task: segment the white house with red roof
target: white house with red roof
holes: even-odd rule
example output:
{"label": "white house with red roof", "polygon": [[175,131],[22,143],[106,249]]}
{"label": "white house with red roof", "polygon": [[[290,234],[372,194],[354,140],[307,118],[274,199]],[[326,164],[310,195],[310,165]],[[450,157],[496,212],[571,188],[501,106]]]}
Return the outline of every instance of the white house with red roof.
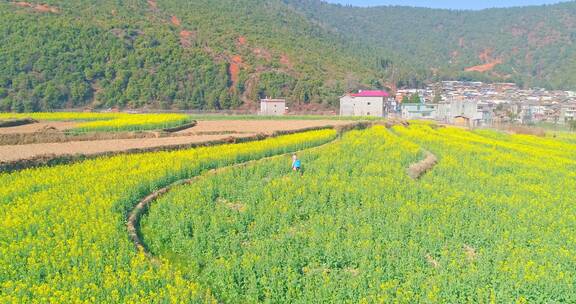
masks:
{"label": "white house with red roof", "polygon": [[380,90],[361,90],[357,93],[352,93],[344,95],[340,99],[340,116],[370,116],[383,117],[386,101],[390,95],[386,91]]}

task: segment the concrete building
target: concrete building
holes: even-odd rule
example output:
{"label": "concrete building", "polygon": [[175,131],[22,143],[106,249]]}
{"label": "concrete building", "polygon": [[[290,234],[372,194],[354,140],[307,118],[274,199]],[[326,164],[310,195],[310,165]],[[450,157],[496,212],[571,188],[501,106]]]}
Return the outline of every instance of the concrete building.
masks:
{"label": "concrete building", "polygon": [[402,103],[401,107],[402,119],[437,119],[438,104],[414,103]]}
{"label": "concrete building", "polygon": [[576,120],[576,103],[567,103],[562,105],[560,109],[560,123],[568,123],[572,121]]}
{"label": "concrete building", "polygon": [[444,122],[474,127],[484,124],[486,119],[491,119],[490,110],[484,108],[484,106],[475,100],[452,100],[448,103],[443,103],[438,105],[437,115],[437,119]]}
{"label": "concrete building", "polygon": [[281,116],[285,114],[286,112],[286,100],[284,99],[276,99],[264,98],[266,99],[261,99],[261,104],[260,115],[271,116]]}
{"label": "concrete building", "polygon": [[369,116],[384,117],[385,106],[389,95],[386,91],[360,91],[355,94],[348,94],[340,98],[340,116]]}

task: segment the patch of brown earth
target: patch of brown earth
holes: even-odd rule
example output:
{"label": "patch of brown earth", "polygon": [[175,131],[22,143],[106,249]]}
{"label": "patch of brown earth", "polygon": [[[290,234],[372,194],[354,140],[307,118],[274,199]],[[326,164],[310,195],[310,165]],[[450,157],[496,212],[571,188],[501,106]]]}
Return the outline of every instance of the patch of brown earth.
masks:
{"label": "patch of brown earth", "polygon": [[176,16],[171,16],[171,19],[170,20],[172,24],[179,27],[180,25],[181,27],[181,20]]}
{"label": "patch of brown earth", "polygon": [[531,52],[527,52],[525,56],[525,57],[524,61],[525,59],[526,64],[531,65],[533,64],[533,54]]}
{"label": "patch of brown earth", "polygon": [[54,129],[58,131],[62,131],[74,128],[78,123],[76,122],[38,122],[40,123],[29,124],[20,126],[12,127],[0,128],[0,134],[5,134],[34,133],[43,131],[49,129]]}
{"label": "patch of brown earth", "polygon": [[46,13],[58,13],[60,12],[59,8],[45,4],[35,4],[27,2],[11,2],[15,5],[21,7],[26,7],[31,8],[39,12]]}
{"label": "patch of brown earth", "polygon": [[31,159],[43,156],[87,155],[98,155],[103,153],[116,152],[162,147],[178,146],[219,140],[223,140],[229,138],[238,138],[251,136],[255,134],[250,134],[234,135],[226,134],[224,135],[208,135],[186,136],[155,138],[122,139],[112,140],[81,141],[58,143],[49,143],[22,145],[12,145],[0,146],[0,162],[10,162],[27,159]]}
{"label": "patch of brown earth", "polygon": [[[340,129],[354,124],[350,121],[312,120],[304,121],[298,120],[268,121],[260,120],[256,121],[236,120],[227,121],[200,121],[196,127],[174,133],[175,136],[155,138],[112,139],[88,141],[74,141],[59,143],[48,143],[17,145],[8,145],[0,146],[0,162],[14,162],[34,159],[43,157],[49,159],[56,157],[80,155],[92,156],[107,153],[114,153],[138,151],[159,148],[180,148],[187,145],[200,144],[212,141],[223,140],[230,142],[240,138],[247,138],[262,134],[270,135],[279,131],[296,131],[327,126],[335,126]],[[200,132],[214,132],[218,134],[204,134]]]}
{"label": "patch of brown earth", "polygon": [[450,56],[452,60],[456,60],[459,56],[460,52],[459,54],[459,51],[455,50],[451,52]]}
{"label": "patch of brown earth", "polygon": [[487,72],[493,70],[496,66],[503,63],[503,60],[500,58],[493,58],[492,55],[493,49],[487,48],[486,48],[479,54],[479,58],[484,64],[479,65],[471,67],[465,69],[466,72],[482,72],[480,73]]}
{"label": "patch of brown earth", "polygon": [[223,120],[225,121],[216,120],[214,121],[198,121],[198,123],[195,127],[175,133],[180,134],[190,134],[190,135],[209,132],[231,132],[239,134],[246,133],[271,134],[278,131],[291,131],[316,127],[349,125],[352,121],[328,120]]}
{"label": "patch of brown earth", "polygon": [[183,47],[188,48],[192,46],[192,41],[195,37],[195,33],[187,30],[181,30],[179,34],[180,38],[180,42],[182,46]]}
{"label": "patch of brown earth", "polygon": [[466,72],[482,72],[480,73],[487,72],[493,70],[496,66],[501,64],[504,62],[500,59],[497,59],[488,63],[471,67],[465,69]]}
{"label": "patch of brown earth", "polygon": [[547,28],[546,23],[542,21],[537,24],[535,28],[530,31],[527,36],[528,44],[535,47],[542,47],[559,42],[564,40],[569,42],[569,39],[565,39],[560,31],[551,28]]}
{"label": "patch of brown earth", "polygon": [[237,55],[236,55],[232,57],[230,61],[229,72],[233,86],[235,87],[239,80],[239,76],[240,70],[243,64],[243,60],[241,56]]}
{"label": "patch of brown earth", "polygon": [[253,51],[253,53],[256,57],[265,59],[267,61],[271,61],[272,59],[272,55],[268,50],[261,48],[254,48]]}
{"label": "patch of brown earth", "polygon": [[476,260],[477,256],[477,254],[476,249],[470,246],[465,244],[463,247],[464,252],[468,261],[472,262],[472,261]]}
{"label": "patch of brown earth", "polygon": [[147,2],[150,8],[154,10],[157,10],[158,8],[157,1],[155,0],[148,0]]}
{"label": "patch of brown earth", "polygon": [[238,37],[237,41],[238,45],[243,46],[247,44],[247,40],[245,36],[242,36]]}
{"label": "patch of brown earth", "polygon": [[280,63],[284,66],[288,68],[292,69],[293,66],[291,61],[287,55],[286,54],[282,54],[280,57]]}

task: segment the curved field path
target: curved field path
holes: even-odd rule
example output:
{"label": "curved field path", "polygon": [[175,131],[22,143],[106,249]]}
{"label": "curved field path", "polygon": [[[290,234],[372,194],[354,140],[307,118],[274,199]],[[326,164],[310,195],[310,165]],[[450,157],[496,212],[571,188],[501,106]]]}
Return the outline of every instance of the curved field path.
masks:
{"label": "curved field path", "polygon": [[317,146],[295,151],[270,156],[217,168],[209,170],[198,175],[190,178],[179,180],[150,194],[138,202],[130,212],[129,211],[127,222],[127,231],[130,238],[135,246],[136,250],[144,252],[148,257],[154,259],[154,257],[147,248],[142,240],[141,235],[140,226],[139,226],[141,217],[146,213],[152,203],[175,188],[184,185],[189,185],[198,180],[207,176],[217,174],[225,170],[229,170],[233,168],[244,167],[257,163],[282,157],[288,157],[295,153],[299,153],[307,151],[313,151],[334,143],[338,138]]}

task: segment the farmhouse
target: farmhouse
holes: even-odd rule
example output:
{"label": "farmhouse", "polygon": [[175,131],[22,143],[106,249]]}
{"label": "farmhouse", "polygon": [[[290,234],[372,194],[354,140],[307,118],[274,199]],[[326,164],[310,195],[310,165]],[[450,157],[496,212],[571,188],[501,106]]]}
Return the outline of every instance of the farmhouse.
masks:
{"label": "farmhouse", "polygon": [[261,103],[260,115],[273,116],[281,116],[285,114],[286,110],[286,100],[284,99],[278,99],[264,98],[266,99],[261,99],[260,105]]}
{"label": "farmhouse", "polygon": [[348,94],[340,98],[340,116],[376,116],[380,117],[384,116],[384,112],[385,102],[389,95],[386,91],[378,90],[370,90],[364,91],[360,90],[357,94]]}

